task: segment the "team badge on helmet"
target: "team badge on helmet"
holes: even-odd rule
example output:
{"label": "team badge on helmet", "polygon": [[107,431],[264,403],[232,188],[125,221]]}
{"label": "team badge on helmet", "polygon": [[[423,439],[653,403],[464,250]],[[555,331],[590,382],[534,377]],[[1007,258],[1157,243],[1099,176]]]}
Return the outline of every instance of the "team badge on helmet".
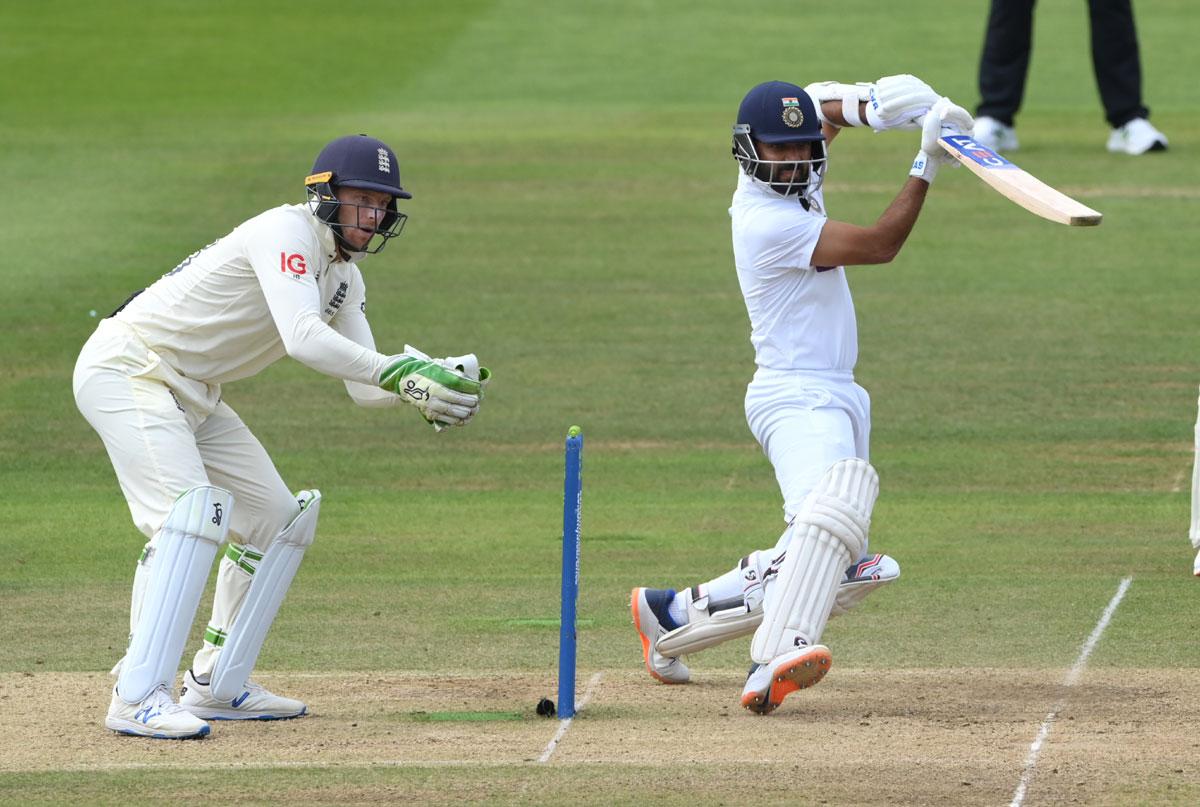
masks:
{"label": "team badge on helmet", "polygon": [[791,128],[799,128],[803,125],[804,119],[804,115],[800,108],[799,101],[796,97],[784,97],[781,100],[783,106],[782,117],[784,124]]}

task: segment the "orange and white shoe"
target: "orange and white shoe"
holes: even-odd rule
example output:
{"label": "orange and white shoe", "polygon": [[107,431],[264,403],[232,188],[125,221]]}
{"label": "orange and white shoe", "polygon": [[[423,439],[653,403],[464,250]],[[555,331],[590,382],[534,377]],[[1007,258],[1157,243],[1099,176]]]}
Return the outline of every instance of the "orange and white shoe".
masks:
{"label": "orange and white shoe", "polygon": [[829,649],[822,645],[811,645],[780,655],[767,664],[755,664],[750,670],[741,698],[741,704],[754,713],[764,715],[774,711],[791,692],[813,686],[821,680],[831,667],[832,658]]}
{"label": "orange and white shoe", "polygon": [[690,671],[679,658],[666,656],[657,652],[656,645],[659,639],[678,626],[670,617],[668,609],[676,594],[674,590],[637,587],[632,590],[630,603],[633,620],[641,641],[646,669],[652,677],[665,684],[682,684],[690,681]]}

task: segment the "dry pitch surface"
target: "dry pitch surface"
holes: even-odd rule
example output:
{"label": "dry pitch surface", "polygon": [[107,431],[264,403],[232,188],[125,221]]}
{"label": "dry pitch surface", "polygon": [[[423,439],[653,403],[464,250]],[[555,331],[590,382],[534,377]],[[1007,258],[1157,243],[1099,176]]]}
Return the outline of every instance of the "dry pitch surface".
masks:
{"label": "dry pitch surface", "polygon": [[[0,773],[198,773],[202,796],[220,793],[226,775],[317,768],[327,779],[338,771],[433,769],[419,779],[359,781],[343,796],[353,802],[569,801],[683,803],[705,793],[710,804],[774,801],[849,804],[1007,804],[1025,780],[1023,804],[1191,803],[1200,793],[1200,677],[1193,671],[1096,669],[1068,688],[1061,670],[944,669],[883,672],[835,669],[818,688],[792,695],[771,717],[754,717],[736,705],[742,677],[730,672],[697,675],[695,684],[667,688],[632,670],[581,673],[581,693],[589,683],[587,704],[569,726],[533,716],[535,701],[550,691],[552,676],[503,675],[478,678],[375,674],[282,674],[261,676],[267,686],[307,700],[312,714],[299,720],[270,723],[216,723],[208,739],[185,742],[148,741],[114,735],[101,727],[110,679],[102,673],[0,675]],[[281,797],[298,802],[331,802],[339,798],[318,778],[291,782]],[[1054,713],[1032,771],[1026,767],[1031,746]]]}

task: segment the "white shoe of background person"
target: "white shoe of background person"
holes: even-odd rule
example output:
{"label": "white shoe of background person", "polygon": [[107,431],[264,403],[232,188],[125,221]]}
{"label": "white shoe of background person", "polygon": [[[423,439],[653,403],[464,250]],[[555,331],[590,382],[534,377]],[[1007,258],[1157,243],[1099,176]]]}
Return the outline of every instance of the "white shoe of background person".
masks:
{"label": "white shoe of background person", "polygon": [[975,119],[972,135],[974,140],[979,144],[998,152],[1010,152],[1018,150],[1018,140],[1013,127],[1008,126],[993,118],[987,116],[983,116]]}
{"label": "white shoe of background person", "polygon": [[180,739],[199,738],[209,734],[210,728],[207,723],[182,708],[173,701],[165,686],[160,685],[154,688],[147,697],[137,704],[127,704],[118,694],[115,687],[105,723],[105,727],[121,734],[159,739]]}
{"label": "white shoe of background person", "polygon": [[1144,118],[1135,118],[1122,126],[1113,129],[1107,143],[1107,151],[1117,153],[1123,153],[1136,156],[1152,151],[1166,151],[1168,144],[1167,137]]}
{"label": "white shoe of background person", "polygon": [[753,712],[763,715],[768,714],[776,709],[787,695],[795,691],[808,688],[818,683],[831,668],[831,654],[827,647],[818,644],[800,648],[778,656],[768,664],[755,664],[750,671],[741,698],[741,705]]}
{"label": "white shoe of background person", "polygon": [[298,700],[279,696],[252,682],[247,682],[241,693],[231,701],[221,701],[212,697],[209,684],[199,684],[190,669],[184,675],[180,706],[196,717],[212,720],[274,720],[296,718],[307,713],[306,705]]}

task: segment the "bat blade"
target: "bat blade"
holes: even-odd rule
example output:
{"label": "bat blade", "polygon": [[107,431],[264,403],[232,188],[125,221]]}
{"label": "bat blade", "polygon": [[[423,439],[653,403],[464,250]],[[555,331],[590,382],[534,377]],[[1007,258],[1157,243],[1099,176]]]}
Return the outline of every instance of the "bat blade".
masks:
{"label": "bat blade", "polygon": [[1100,224],[1103,215],[1046,184],[992,150],[978,143],[970,135],[949,135],[939,138],[939,145],[994,189],[1030,212],[1054,222],[1071,226],[1095,226]]}

